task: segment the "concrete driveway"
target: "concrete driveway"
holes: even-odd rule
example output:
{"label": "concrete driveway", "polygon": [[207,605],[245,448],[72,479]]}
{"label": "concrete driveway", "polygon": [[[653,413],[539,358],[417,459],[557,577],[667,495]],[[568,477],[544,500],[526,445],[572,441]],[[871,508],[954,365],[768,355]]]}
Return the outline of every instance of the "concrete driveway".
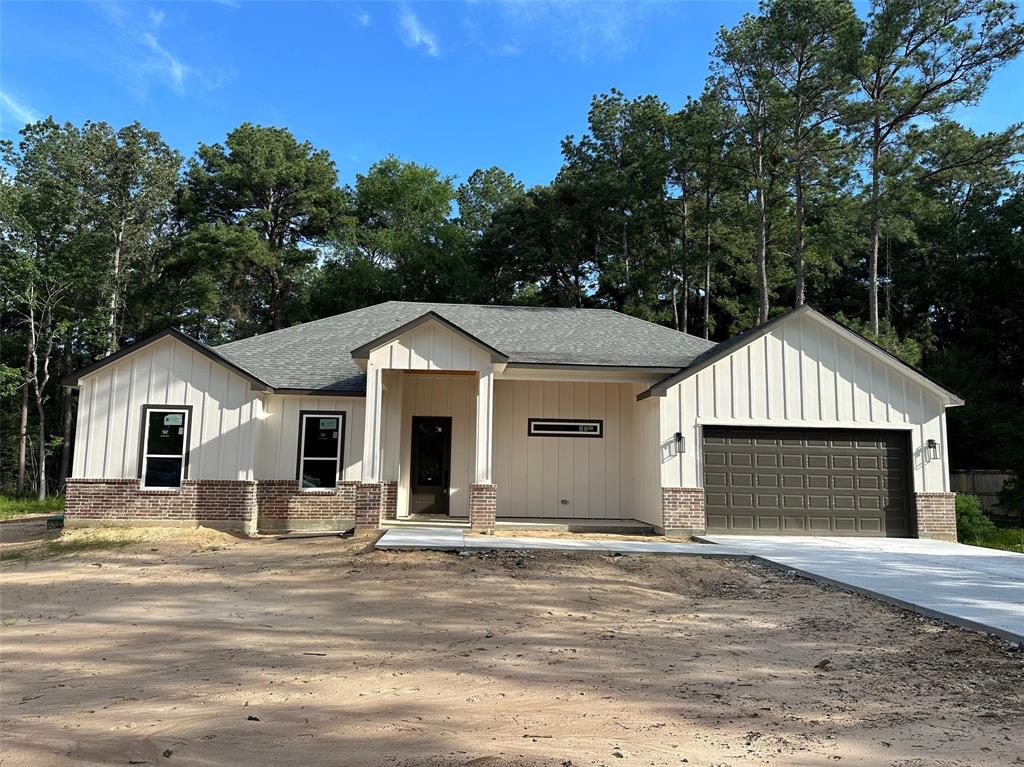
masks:
{"label": "concrete driveway", "polygon": [[706,541],[747,551],[757,558],[823,582],[866,594],[905,608],[967,627],[993,633],[1011,641],[1024,642],[1024,555],[966,545],[921,539],[763,536],[727,536],[703,536]]}

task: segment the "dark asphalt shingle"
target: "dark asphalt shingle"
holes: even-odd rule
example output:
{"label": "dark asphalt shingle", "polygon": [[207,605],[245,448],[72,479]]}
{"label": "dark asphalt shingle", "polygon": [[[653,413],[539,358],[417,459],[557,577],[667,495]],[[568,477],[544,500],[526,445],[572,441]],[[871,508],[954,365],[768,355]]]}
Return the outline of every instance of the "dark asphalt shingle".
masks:
{"label": "dark asphalt shingle", "polygon": [[363,393],[366,379],[349,352],[431,310],[508,356],[510,363],[543,363],[637,367],[684,368],[716,344],[712,342],[610,310],[393,302],[389,302],[215,347],[223,356],[258,376],[274,387]]}

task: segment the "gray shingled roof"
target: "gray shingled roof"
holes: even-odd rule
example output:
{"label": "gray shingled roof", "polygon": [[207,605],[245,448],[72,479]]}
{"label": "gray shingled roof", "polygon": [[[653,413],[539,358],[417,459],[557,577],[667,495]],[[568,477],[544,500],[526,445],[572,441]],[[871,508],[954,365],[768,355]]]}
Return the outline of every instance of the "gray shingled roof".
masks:
{"label": "gray shingled roof", "polygon": [[715,343],[610,310],[393,302],[389,302],[215,347],[220,354],[277,388],[360,393],[365,392],[365,375],[352,358],[350,352],[431,310],[509,357],[509,363],[535,363],[637,367],[684,368]]}

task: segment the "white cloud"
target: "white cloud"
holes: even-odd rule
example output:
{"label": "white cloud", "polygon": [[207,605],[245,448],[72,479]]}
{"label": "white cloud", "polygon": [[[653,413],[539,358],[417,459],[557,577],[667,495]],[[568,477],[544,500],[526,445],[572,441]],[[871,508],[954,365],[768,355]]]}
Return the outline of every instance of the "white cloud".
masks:
{"label": "white cloud", "polygon": [[428,55],[434,57],[439,56],[439,48],[435,35],[424,27],[411,9],[406,8],[401,11],[400,22],[403,31],[406,44],[412,48],[423,48]]}
{"label": "white cloud", "polygon": [[4,90],[0,90],[0,132],[3,132],[3,124],[9,117],[13,117],[15,122],[19,124],[19,130],[21,125],[38,121],[40,117],[36,111],[15,99],[11,94]]}
{"label": "white cloud", "polygon": [[98,7],[116,29],[116,34],[109,37],[107,49],[93,60],[105,60],[110,68],[123,79],[139,98],[145,99],[155,83],[164,83],[177,95],[184,95],[190,82],[197,82],[209,89],[217,87],[221,78],[211,79],[176,55],[161,38],[166,37],[163,31],[169,20],[164,10],[107,0]]}
{"label": "white cloud", "polygon": [[580,2],[573,0],[504,0],[502,7],[506,20],[514,26],[529,30],[539,30],[551,32],[559,48],[584,60],[619,56],[632,47],[634,41],[632,33],[638,23],[655,11],[665,13],[671,11],[671,4],[652,2]]}
{"label": "white cloud", "polygon": [[144,43],[152,52],[155,56],[150,60],[151,66],[169,79],[176,93],[182,95],[185,90],[185,80],[191,69],[184,64],[161,45],[153,34],[149,32],[143,32],[141,38]]}
{"label": "white cloud", "polygon": [[353,13],[353,16],[356,22],[361,26],[366,27],[371,24],[372,20],[370,13],[365,10],[360,8],[356,8]]}

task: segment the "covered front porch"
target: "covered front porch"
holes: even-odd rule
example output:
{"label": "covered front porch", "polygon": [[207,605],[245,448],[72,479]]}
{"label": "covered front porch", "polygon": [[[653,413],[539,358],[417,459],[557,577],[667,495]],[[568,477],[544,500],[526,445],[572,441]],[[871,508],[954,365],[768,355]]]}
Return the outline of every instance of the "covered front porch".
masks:
{"label": "covered front porch", "polygon": [[370,344],[353,355],[365,361],[367,377],[366,420],[363,443],[360,526],[452,524],[483,532],[508,529],[641,533],[660,529],[661,517],[657,403],[636,400],[645,383],[635,372],[612,369],[569,370],[550,366],[511,366],[497,353],[439,319],[428,317]]}

